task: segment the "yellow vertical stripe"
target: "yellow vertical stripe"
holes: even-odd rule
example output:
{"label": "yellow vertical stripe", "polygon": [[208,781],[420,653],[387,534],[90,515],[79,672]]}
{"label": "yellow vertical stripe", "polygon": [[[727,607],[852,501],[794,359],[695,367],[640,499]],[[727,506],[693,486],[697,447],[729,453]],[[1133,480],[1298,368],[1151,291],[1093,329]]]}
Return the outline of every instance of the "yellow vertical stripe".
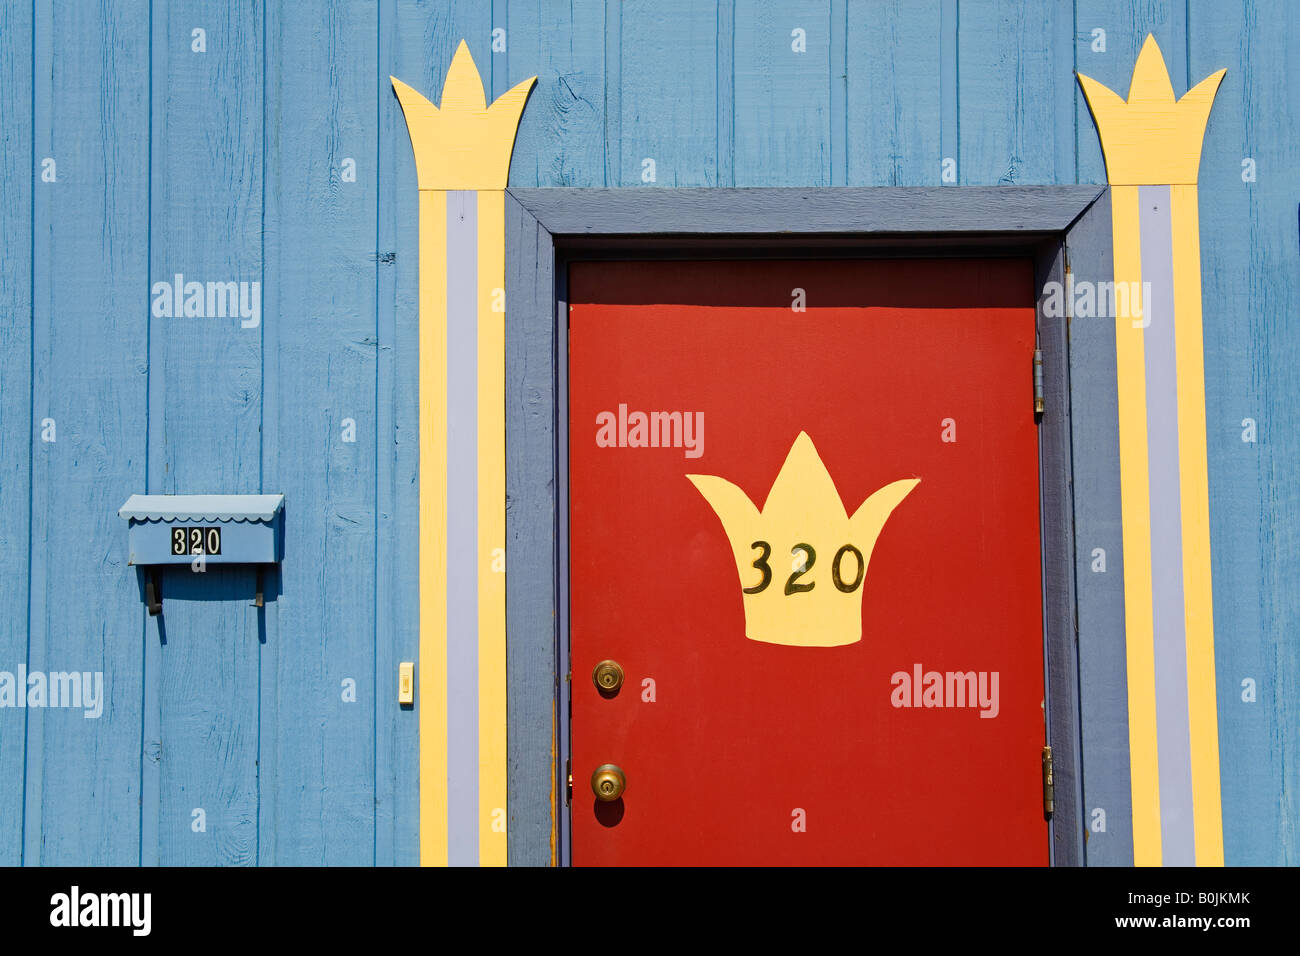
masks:
{"label": "yellow vertical stripe", "polygon": [[1172,185],[1171,190],[1174,298],[1177,351],[1177,394],[1179,429],[1181,508],[1189,719],[1196,865],[1223,866],[1223,851],[1209,521],[1198,200],[1196,185]]}
{"label": "yellow vertical stripe", "polygon": [[477,386],[478,424],[477,555],[457,555],[455,559],[478,561],[478,688],[480,864],[506,864],[505,546],[504,299],[504,194],[518,122],[536,77],[526,79],[488,106],[482,82],[464,39],[447,70],[440,108],[396,77],[390,77],[407,122],[415,159],[420,198],[420,680],[421,863],[448,863],[447,694],[446,636],[447,501],[446,338],[447,278],[446,193],[447,189],[478,191]]}
{"label": "yellow vertical stripe", "polygon": [[[1133,316],[1117,307],[1116,344],[1126,640],[1134,860],[1135,865],[1160,865],[1162,860],[1156,727],[1147,415],[1143,329],[1134,327]],[[1111,186],[1116,303],[1130,300],[1117,292],[1121,288],[1142,288],[1138,186]]]}
{"label": "yellow vertical stripe", "polygon": [[448,858],[446,577],[447,500],[446,341],[447,287],[446,192],[422,189],[419,193],[419,617],[419,656],[417,698],[419,711],[420,827],[420,865],[446,865]]}
{"label": "yellow vertical stripe", "polygon": [[478,646],[480,866],[505,866],[507,861],[506,806],[506,730],[505,521],[505,342],[504,191],[482,190],[477,193],[478,227],[478,495],[479,625]]}

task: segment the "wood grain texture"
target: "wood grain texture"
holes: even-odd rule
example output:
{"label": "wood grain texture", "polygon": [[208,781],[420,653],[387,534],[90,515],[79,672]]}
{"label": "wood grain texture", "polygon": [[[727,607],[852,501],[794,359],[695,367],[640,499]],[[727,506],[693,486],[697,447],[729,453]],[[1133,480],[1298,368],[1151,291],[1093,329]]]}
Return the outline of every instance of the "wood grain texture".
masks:
{"label": "wood grain texture", "polygon": [[557,642],[564,637],[558,631],[555,444],[557,403],[554,373],[557,342],[551,237],[514,198],[506,197],[506,392],[507,588],[506,607],[509,734],[508,739],[508,849],[510,865],[547,865],[552,863],[556,833],[555,700],[557,688]]}
{"label": "wood grain texture", "polygon": [[[271,865],[278,858],[281,842],[276,824],[281,815],[279,778],[282,769],[280,655],[282,645],[280,603],[278,599],[255,614],[259,644],[258,691],[256,854],[254,865]],[[282,201],[284,190],[282,168],[277,160],[285,139],[283,131],[266,123],[266,116],[282,115],[283,77],[272,78],[273,65],[281,60],[285,33],[281,19],[272,17],[269,7],[262,10],[263,70],[263,128],[261,158],[262,176],[262,277],[282,275],[282,251],[278,241],[284,227]],[[261,394],[259,433],[259,490],[265,490],[268,474],[276,487],[281,483],[280,432],[282,365],[280,359],[282,322],[263,323]],[[263,283],[262,300],[265,314],[279,315],[284,307],[281,282]],[[284,588],[283,566],[271,569],[272,590],[279,599]],[[290,803],[298,795],[288,794]]]}
{"label": "wood grain texture", "polygon": [[[736,0],[734,23],[734,182],[736,186],[827,185],[831,184],[831,51],[833,41],[843,37],[839,30],[834,37],[829,0],[804,0],[776,5],[754,0]],[[730,118],[719,117],[719,128]],[[719,35],[720,46],[728,38]]]}
{"label": "wood grain texture", "polygon": [[717,139],[717,172],[716,185],[722,187],[736,185],[736,101],[737,85],[735,81],[737,0],[717,0],[715,76],[717,93],[715,100],[715,108]]}
{"label": "wood grain texture", "polygon": [[960,150],[960,78],[959,47],[959,0],[940,0],[939,47],[939,111],[941,167],[941,181],[950,184],[958,183],[960,170],[955,166]]}
{"label": "wood grain texture", "polygon": [[[376,4],[315,0],[306,4],[268,7],[268,114],[282,119],[267,131],[267,268],[276,280],[268,289],[263,486],[287,497],[294,549],[282,566],[280,595],[267,608],[269,639],[263,650],[261,739],[262,809],[259,818],[262,865],[369,865],[374,862],[374,758],[378,713],[395,722],[396,667],[381,675],[375,668],[376,354],[375,247],[378,183],[375,155],[379,72],[373,36]],[[354,703],[344,700],[344,680],[355,681]],[[344,162],[355,162],[355,182],[344,178]]]}
{"label": "wood grain texture", "polygon": [[[1147,34],[1154,35],[1165,57],[1176,95],[1180,96],[1187,89],[1185,0],[1151,0],[1139,4],[1124,0],[1078,0],[1075,4],[1075,69],[1127,97],[1134,64]],[[1077,181],[1083,183],[1106,183],[1106,170],[1096,129],[1081,89],[1075,81],[1075,113]],[[1102,37],[1093,38],[1096,30],[1104,31],[1105,51],[1093,50]]]}
{"label": "wood grain texture", "polygon": [[180,566],[162,574],[163,612],[159,626],[167,644],[162,648],[156,705],[160,713],[158,838],[157,861],[166,866],[209,866],[254,865],[258,862],[258,751],[257,692],[259,648],[259,613],[251,605],[255,582],[251,567],[212,565],[201,575]]}
{"label": "wood grain texture", "polygon": [[[6,201],[0,205],[0,234],[8,237],[0,265],[0,429],[0,547],[0,601],[10,611],[0,619],[0,669],[13,673],[27,660],[32,454],[40,442],[39,416],[34,416],[30,396],[32,352],[32,191],[40,181],[38,157],[33,152],[32,102],[33,82],[33,11],[30,5],[0,5],[0,182],[5,183]],[[23,851],[23,796],[26,755],[27,711],[7,708],[0,711],[0,866],[20,865]]]}
{"label": "wood grain texture", "polygon": [[[105,669],[112,710],[97,722],[0,710],[0,860],[54,863],[365,860],[364,800],[373,798],[371,858],[380,864],[417,861],[416,711],[398,709],[391,692],[398,662],[416,659],[416,232],[414,164],[389,74],[435,93],[462,37],[495,93],[539,73],[514,151],[511,186],[630,186],[603,211],[517,194],[520,202],[568,233],[662,229],[641,200],[641,158],[656,158],[657,185],[939,185],[941,157],[957,156],[961,183],[1104,183],[1105,166],[1075,68],[1123,94],[1145,35],[1155,33],[1180,95],[1189,81],[1228,68],[1201,156],[1201,206],[1210,504],[1226,862],[1287,864],[1299,860],[1295,701],[1300,661],[1285,636],[1294,630],[1297,521],[1294,373],[1300,342],[1286,320],[1299,306],[1295,207],[1297,10],[1282,0],[1242,5],[1198,0],[1085,0],[1019,19],[1010,4],[836,0],[791,6],[824,24],[779,84],[761,76],[762,58],[790,49],[782,11],[743,0],[310,3],[302,9],[118,0],[94,5],[41,0],[0,10],[0,216],[8,245],[0,266],[0,574],[10,614],[0,629],[0,667],[65,668]],[[1085,824],[1105,808],[1108,830],[1088,833],[1090,864],[1131,863],[1115,427],[1114,336],[1105,321],[1079,318],[1070,333]],[[233,572],[189,593],[185,577],[164,581],[166,643],[142,610],[116,507],[133,491],[274,491],[271,480],[292,481],[283,603],[250,611],[251,580]],[[180,270],[194,280],[263,280],[264,318],[260,331],[207,319],[150,318],[147,284]],[[942,228],[945,214],[931,194],[888,197],[873,211],[805,189],[794,191],[796,230]],[[683,192],[687,227],[717,237],[771,225],[775,208],[751,193],[739,209]],[[1109,214],[1102,201],[1074,229],[1071,264],[1076,280],[1109,278]],[[511,736],[512,788],[540,787],[536,752],[521,753],[532,727]],[[1012,186],[963,229],[1029,221]],[[343,667],[359,671],[364,732],[333,707]],[[206,836],[189,830],[193,786],[216,796]],[[337,440],[344,404],[356,408],[357,445]],[[358,183],[337,181],[338,155],[358,159]],[[58,443],[41,443],[35,429],[46,415],[58,421]],[[512,706],[538,708],[535,689],[512,688]],[[39,160],[56,157],[60,182],[41,183]],[[190,52],[192,28],[207,29],[207,54]],[[526,374],[537,373],[536,343],[523,339]],[[507,29],[507,51],[491,52],[491,27]],[[1089,570],[1094,547],[1106,548],[1107,572]],[[1257,421],[1258,442],[1240,441],[1246,417]],[[1240,179],[1245,156],[1257,161],[1257,181]],[[1257,682],[1257,702],[1240,700],[1245,678]],[[532,632],[514,652],[541,655]],[[373,793],[364,794],[366,753],[373,762]],[[1092,51],[1094,28],[1106,30],[1106,51]]]}
{"label": "wood grain texture", "polygon": [[[1226,864],[1296,865],[1300,860],[1300,766],[1293,756],[1300,747],[1300,654],[1293,639],[1300,615],[1294,582],[1300,569],[1297,529],[1300,524],[1300,450],[1295,441],[1300,425],[1295,397],[1300,348],[1294,317],[1300,311],[1295,170],[1300,167],[1295,64],[1300,58],[1300,12],[1293,3],[1265,2],[1245,8],[1209,3],[1191,4],[1190,72],[1197,78],[1223,66],[1228,68],[1206,131],[1199,181],[1208,466],[1224,851]],[[1242,441],[1244,419],[1257,422],[1257,442]],[[1255,160],[1256,181],[1243,182],[1242,160]],[[1255,681],[1256,702],[1243,701],[1243,680]]]}
{"label": "wood grain texture", "polygon": [[605,118],[604,125],[604,163],[605,175],[603,185],[609,187],[620,185],[622,181],[622,63],[621,52],[622,30],[622,0],[604,0],[604,70],[605,78],[604,101]]}
{"label": "wood grain texture", "polygon": [[[153,17],[151,281],[164,281],[181,272],[187,281],[263,282],[263,24],[260,6],[248,2],[214,9],[195,2],[156,7]],[[146,709],[160,713],[160,741],[145,741],[160,752],[157,859],[160,864],[256,864],[258,855],[259,627],[251,602],[255,580],[251,569],[209,567],[202,575],[181,567],[163,576],[164,613],[156,682],[157,700],[146,700]],[[244,328],[239,317],[157,317],[150,324],[149,437],[149,491],[156,493],[256,493],[261,489],[262,340],[269,314],[256,327]],[[206,30],[206,53],[193,52],[192,29]],[[192,830],[194,809],[206,812],[206,831]]]}
{"label": "wood grain texture", "polygon": [[[610,148],[617,151],[616,175],[607,185],[676,187],[717,185],[717,117],[715,107],[717,92],[717,4],[708,0],[626,0],[621,4],[620,31],[620,107],[619,138],[610,138]],[[655,160],[655,182],[643,182],[644,159]]]}
{"label": "wood grain texture", "polygon": [[31,629],[28,667],[33,671],[103,671],[105,702],[102,717],[92,720],[73,709],[29,709],[24,863],[31,864],[135,864],[139,853],[141,607],[123,545],[123,524],[115,510],[144,483],[147,306],[148,168],[148,73],[144,68],[124,69],[119,62],[148,63],[148,36],[143,3],[125,2],[93,7],[75,3],[40,4],[35,8],[34,137],[36,155],[56,158],[58,182],[35,183],[33,267],[33,417],[55,419],[58,441],[33,443]]}
{"label": "wood grain texture", "polygon": [[849,27],[848,0],[831,0],[830,7],[830,110],[831,186],[843,186],[847,184],[848,150],[848,61]]}
{"label": "wood grain texture", "polygon": [[680,189],[662,195],[632,190],[590,190],[510,189],[511,194],[556,235],[610,234],[718,235],[760,232],[797,235],[823,233],[983,233],[993,231],[1008,233],[1043,233],[1064,231],[1100,192],[1098,187],[976,187],[959,193],[940,187],[926,189],[882,188],[821,190],[788,188],[720,190]]}
{"label": "wood grain texture", "polygon": [[[377,181],[376,261],[375,265],[377,354],[375,411],[377,456],[375,585],[373,595],[376,676],[396,672],[401,661],[418,663],[418,561],[411,558],[418,546],[418,383],[418,354],[415,323],[418,312],[418,217],[415,205],[399,204],[398,195],[412,196],[416,190],[415,167],[404,117],[389,80],[402,26],[395,0],[380,0],[377,16],[378,81],[375,105],[378,134],[374,146]],[[418,709],[422,691],[416,683],[414,706],[400,709],[392,698],[376,691],[375,788],[375,861],[377,865],[415,865],[419,860]]]}
{"label": "wood grain texture", "polygon": [[[605,66],[605,6],[603,0],[579,0],[563,6],[539,0],[516,0],[493,7],[508,9],[507,52],[493,54],[493,92],[497,95],[529,76],[537,75],[538,82],[524,111],[513,152],[509,183],[518,186],[597,186],[605,184],[604,104],[606,83]],[[502,74],[510,79],[500,83],[498,76]]]}
{"label": "wood grain texture", "polygon": [[958,183],[976,185],[1001,185],[1073,182],[1073,156],[1057,154],[1054,139],[1057,84],[1073,84],[1069,63],[1059,62],[1054,42],[1059,18],[1071,19],[1071,8],[1064,4],[1025,5],[1014,0],[999,0],[991,3],[959,4],[958,44],[960,109],[959,114]]}
{"label": "wood grain texture", "polygon": [[854,186],[938,186],[941,173],[941,77],[950,64],[940,64],[940,0],[870,0],[847,5],[847,184]]}

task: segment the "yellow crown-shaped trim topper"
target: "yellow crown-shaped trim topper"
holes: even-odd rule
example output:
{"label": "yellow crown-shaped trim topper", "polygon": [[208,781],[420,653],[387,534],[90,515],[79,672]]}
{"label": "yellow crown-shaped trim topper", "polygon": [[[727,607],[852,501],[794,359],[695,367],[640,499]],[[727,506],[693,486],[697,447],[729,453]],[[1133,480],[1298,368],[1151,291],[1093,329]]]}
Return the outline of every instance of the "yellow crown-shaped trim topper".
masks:
{"label": "yellow crown-shaped trim topper", "polygon": [[1108,182],[1112,185],[1196,184],[1203,141],[1208,118],[1218,88],[1227,70],[1219,70],[1188,91],[1181,100],[1176,100],[1161,52],[1153,36],[1148,35],[1136,62],[1127,101],[1097,81],[1078,73],[1078,78],[1098,128],[1107,169]]}
{"label": "yellow crown-shaped trim topper", "polygon": [[730,541],[743,590],[747,638],[761,642],[809,647],[841,646],[859,641],[862,635],[861,605],[867,568],[878,537],[888,517],[919,482],[917,478],[894,481],[872,494],[850,518],[832,479],[807,433],[799,433],[760,511],[739,486],[714,475],[687,475],[721,520]]}
{"label": "yellow crown-shaped trim topper", "polygon": [[524,105],[537,78],[526,79],[488,106],[483,85],[466,43],[462,40],[450,64],[443,89],[440,107],[436,107],[409,85],[390,77],[405,116],[416,160],[418,184],[420,190],[456,190],[505,189],[513,146]]}

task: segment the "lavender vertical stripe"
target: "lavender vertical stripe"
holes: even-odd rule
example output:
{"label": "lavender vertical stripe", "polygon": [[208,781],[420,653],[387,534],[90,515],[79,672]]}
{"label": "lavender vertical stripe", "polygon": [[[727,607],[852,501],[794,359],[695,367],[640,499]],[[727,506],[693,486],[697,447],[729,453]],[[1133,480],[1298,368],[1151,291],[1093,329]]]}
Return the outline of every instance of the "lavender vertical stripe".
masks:
{"label": "lavender vertical stripe", "polygon": [[448,191],[447,200],[447,594],[448,863],[452,865],[475,866],[479,861],[478,781],[479,774],[478,708],[477,453],[478,416],[477,411],[477,194],[472,191]]}
{"label": "lavender vertical stripe", "polygon": [[1149,284],[1151,301],[1144,303],[1144,318],[1150,323],[1144,332],[1148,442],[1157,743],[1163,865],[1194,866],[1195,856],[1183,578],[1174,297],[1172,262],[1171,192],[1168,186],[1139,186],[1142,279]]}

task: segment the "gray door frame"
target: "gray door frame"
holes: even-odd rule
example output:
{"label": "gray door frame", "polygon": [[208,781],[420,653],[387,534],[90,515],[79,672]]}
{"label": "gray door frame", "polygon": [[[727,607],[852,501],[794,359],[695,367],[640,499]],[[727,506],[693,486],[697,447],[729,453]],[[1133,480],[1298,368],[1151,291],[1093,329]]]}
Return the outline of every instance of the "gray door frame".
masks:
{"label": "gray door frame", "polygon": [[[1043,287],[1049,282],[1064,283],[1072,258],[1087,263],[1088,274],[1106,278],[1110,259],[1109,208],[1103,186],[1026,186],[1022,187],[687,189],[508,189],[506,204],[506,294],[508,842],[511,865],[567,864],[569,835],[565,768],[568,755],[567,404],[567,264],[575,259],[610,258],[809,256],[824,258],[891,255],[1032,256],[1039,290],[1038,329],[1044,364],[1046,409],[1039,433],[1043,558],[1044,643],[1047,731],[1055,761],[1055,812],[1049,822],[1050,854],[1056,865],[1082,865],[1085,861],[1075,528],[1077,508],[1071,429],[1070,335],[1067,318],[1044,315]],[[1110,680],[1102,714],[1112,727],[1127,718]],[[1104,435],[1094,468],[1106,469],[1113,436]],[[1118,629],[1121,667],[1123,631],[1121,603]],[[1026,402],[1032,395],[1026,369]],[[1124,753],[1123,787],[1129,778]]]}

